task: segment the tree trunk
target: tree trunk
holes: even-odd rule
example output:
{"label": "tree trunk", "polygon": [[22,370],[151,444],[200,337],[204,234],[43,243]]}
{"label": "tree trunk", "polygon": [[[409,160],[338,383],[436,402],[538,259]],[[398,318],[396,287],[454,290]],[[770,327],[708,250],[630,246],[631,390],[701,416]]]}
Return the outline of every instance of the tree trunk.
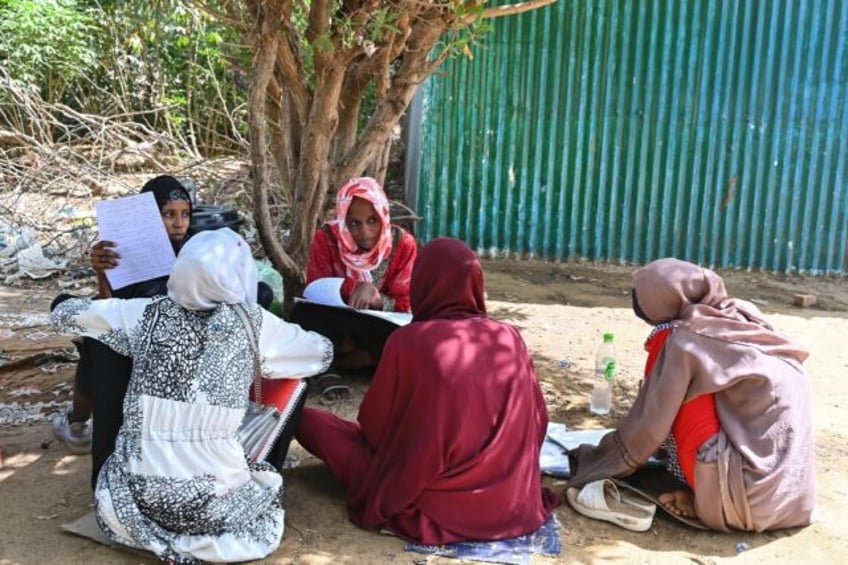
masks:
{"label": "tree trunk", "polygon": [[305,281],[298,277],[290,277],[283,273],[282,277],[284,292],[284,300],[281,306],[282,312],[282,317],[287,320],[290,318],[290,314],[294,303],[294,298],[301,296],[305,287]]}
{"label": "tree trunk", "polygon": [[328,177],[330,145],[338,124],[338,102],[344,76],[343,61],[324,63],[321,69],[315,68],[321,74],[317,77],[310,114],[301,144],[302,148],[297,176],[294,207],[299,212],[293,219],[291,238],[287,249],[297,263],[305,265],[309,246],[325,201],[329,183]]}
{"label": "tree trunk", "polygon": [[281,16],[278,3],[268,2],[258,7],[257,20],[258,37],[248,98],[249,133],[254,199],[254,218],[261,243],[275,268],[286,277],[304,280],[305,274],[302,267],[289,257],[279,240],[279,235],[270,214],[268,203],[268,188],[270,184],[270,174],[268,165],[267,118],[266,95],[276,60],[277,46],[280,40]]}
{"label": "tree trunk", "polygon": [[[308,10],[305,30],[293,22],[295,6],[291,0],[245,0],[246,11],[240,12],[225,2],[228,17],[242,21],[254,59],[248,99],[249,135],[255,221],[263,249],[284,280],[284,312],[288,314],[294,297],[300,295],[305,283],[305,269],[312,238],[323,216],[328,198],[344,181],[367,172],[384,183],[391,146],[391,136],[419,85],[436,69],[451,49],[432,50],[448,28],[455,23],[460,3],[446,2],[387,3],[316,0],[297,6]],[[360,132],[363,94],[371,83],[376,87],[376,107]],[[269,200],[271,189],[286,208],[277,219],[272,216]],[[384,10],[395,11],[395,18],[387,25]],[[280,227],[290,228],[284,236]]]}
{"label": "tree trunk", "polygon": [[374,162],[368,167],[367,174],[376,180],[382,185],[384,185],[390,157],[392,144],[390,139],[384,146],[382,152],[378,154]]}

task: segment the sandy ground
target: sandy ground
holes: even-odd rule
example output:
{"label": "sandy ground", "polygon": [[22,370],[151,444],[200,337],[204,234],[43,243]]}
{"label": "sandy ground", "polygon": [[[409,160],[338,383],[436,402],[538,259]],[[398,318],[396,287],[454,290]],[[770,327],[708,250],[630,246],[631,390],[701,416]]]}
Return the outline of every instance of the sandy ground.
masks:
{"label": "sandy ground", "polygon": [[[845,380],[848,351],[841,339],[848,334],[848,283],[838,278],[807,278],[724,272],[731,294],[757,301],[773,323],[806,345],[813,352],[807,364],[814,388],[819,520],[808,528],[761,534],[726,534],[695,531],[659,515],[648,533],[634,533],[580,516],[564,505],[557,509],[564,552],[557,558],[534,556],[533,563],[719,563],[731,559],[736,563],[845,563],[848,559],[848,395]],[[535,359],[551,418],[574,428],[613,426],[632,401],[644,359],[641,344],[649,329],[629,311],[629,267],[569,263],[485,262],[490,314],[520,327]],[[63,346],[40,327],[20,329],[27,313],[43,314],[58,288],[56,280],[23,288],[0,287],[0,331],[15,328],[32,343],[29,349],[3,350],[5,369],[0,364],[0,402],[48,402],[38,424],[0,426],[0,510],[0,563],[153,563],[154,558],[112,549],[59,531],[59,526],[91,510],[88,458],[70,456],[60,444],[49,442],[48,412],[67,397],[72,368],[59,354],[53,360],[53,374],[26,367],[8,371],[8,363],[42,349],[61,351]],[[301,457],[300,465],[286,472],[286,530],[281,548],[264,562],[317,564],[344,563],[450,564],[456,561],[406,552],[400,539],[356,529],[346,518],[342,491],[320,463],[295,444],[292,451]],[[588,413],[589,379],[595,350],[604,331],[614,331],[621,371],[615,389],[616,411],[601,419]],[[368,380],[352,378],[353,397],[329,407],[339,413],[353,417]],[[812,292],[820,298],[817,306],[803,310],[790,305],[794,292]],[[546,485],[561,492],[564,482],[546,478]],[[31,396],[14,397],[15,391],[30,389]],[[569,362],[566,369],[560,368],[560,359]]]}

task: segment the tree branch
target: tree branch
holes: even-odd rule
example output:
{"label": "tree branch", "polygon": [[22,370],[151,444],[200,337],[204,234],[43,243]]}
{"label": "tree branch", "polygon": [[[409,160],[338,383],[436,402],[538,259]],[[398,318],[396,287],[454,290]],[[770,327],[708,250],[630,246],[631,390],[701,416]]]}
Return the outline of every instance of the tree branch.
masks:
{"label": "tree branch", "polygon": [[393,130],[408,106],[417,87],[439,66],[446,56],[444,52],[432,61],[428,59],[434,45],[452,22],[450,15],[442,11],[432,10],[421,18],[426,22],[419,21],[412,30],[407,42],[401,65],[391,82],[391,86],[384,99],[377,107],[355,145],[342,160],[335,165],[331,172],[331,183],[336,185],[366,169],[381,153]]}
{"label": "tree branch", "polygon": [[277,67],[285,82],[279,86],[284,90],[288,90],[301,126],[306,123],[311,97],[306,80],[306,73],[303,66],[302,58],[294,47],[297,40],[293,36],[290,29],[278,44],[277,53]]}
{"label": "tree branch", "polygon": [[308,41],[312,42],[324,32],[330,22],[330,12],[331,0],[312,0],[308,16],[308,26],[306,32],[306,37]]}
{"label": "tree branch", "polygon": [[403,51],[406,39],[409,34],[408,26],[404,26],[399,34],[393,34],[391,42],[378,48],[369,58],[364,54],[348,67],[339,105],[339,126],[333,145],[332,162],[337,162],[347,154],[355,144],[357,134],[362,95],[369,82],[373,80],[377,86],[377,101],[382,100],[382,95],[388,84],[388,74],[390,65]]}
{"label": "tree branch", "polygon": [[529,1],[514,4],[498,6],[484,9],[481,16],[483,18],[492,18],[513,15],[538,9],[555,3],[558,0],[527,0]]}
{"label": "tree branch", "polygon": [[332,144],[331,159],[335,162],[348,152],[355,143],[358,125],[362,94],[367,84],[367,78],[358,76],[357,72],[350,72],[346,75],[339,101],[339,119],[337,132]]}
{"label": "tree branch", "polygon": [[241,31],[245,31],[249,28],[241,18],[234,17],[235,9],[229,2],[224,2],[224,5],[227,10],[226,12],[214,8],[204,1],[195,1],[188,3],[197,7],[207,15],[216,20],[231,25]]}
{"label": "tree branch", "polygon": [[288,116],[290,107],[286,102],[287,94],[280,92],[278,97],[272,98],[266,97],[266,108],[267,114],[266,121],[268,128],[270,151],[271,156],[276,166],[277,173],[281,179],[280,190],[284,202],[291,203],[294,197],[291,191],[294,182],[293,173],[295,168],[293,155],[290,149],[290,130],[291,120]]}
{"label": "tree branch", "polygon": [[309,246],[327,195],[330,143],[338,127],[338,103],[344,76],[344,66],[340,60],[333,64],[329,61],[320,74],[316,76],[315,91],[309,118],[302,142],[301,156],[297,177],[294,209],[298,211],[294,218],[288,249],[297,254],[296,259],[305,265]]}

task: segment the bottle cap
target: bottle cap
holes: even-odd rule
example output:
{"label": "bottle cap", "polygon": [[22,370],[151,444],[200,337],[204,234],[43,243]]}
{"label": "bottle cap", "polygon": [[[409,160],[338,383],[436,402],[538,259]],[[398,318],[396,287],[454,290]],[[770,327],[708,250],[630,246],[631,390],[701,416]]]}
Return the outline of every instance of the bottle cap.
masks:
{"label": "bottle cap", "polygon": [[614,338],[614,334],[612,333],[605,333],[604,332],[603,337],[604,342],[612,342]]}

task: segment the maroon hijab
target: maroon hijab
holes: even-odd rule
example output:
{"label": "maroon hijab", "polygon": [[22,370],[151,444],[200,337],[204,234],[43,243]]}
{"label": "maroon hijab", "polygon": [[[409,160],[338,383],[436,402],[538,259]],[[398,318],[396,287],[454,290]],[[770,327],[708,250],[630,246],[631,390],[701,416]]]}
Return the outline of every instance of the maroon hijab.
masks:
{"label": "maroon hijab", "polygon": [[467,245],[456,239],[441,237],[431,241],[420,251],[412,273],[410,297],[414,321],[424,321],[432,319],[461,319],[486,315],[482,269],[475,255]]}
{"label": "maroon hijab", "polygon": [[411,294],[414,322],[395,331],[389,338],[358,415],[362,436],[370,455],[367,467],[347,493],[350,520],[364,528],[386,527],[406,539],[429,545],[464,540],[497,540],[534,532],[547,518],[558,500],[540,486],[539,451],[546,432],[547,411],[533,365],[521,336],[513,326],[486,318],[481,267],[468,246],[456,240],[438,237],[423,248],[413,269]]}

